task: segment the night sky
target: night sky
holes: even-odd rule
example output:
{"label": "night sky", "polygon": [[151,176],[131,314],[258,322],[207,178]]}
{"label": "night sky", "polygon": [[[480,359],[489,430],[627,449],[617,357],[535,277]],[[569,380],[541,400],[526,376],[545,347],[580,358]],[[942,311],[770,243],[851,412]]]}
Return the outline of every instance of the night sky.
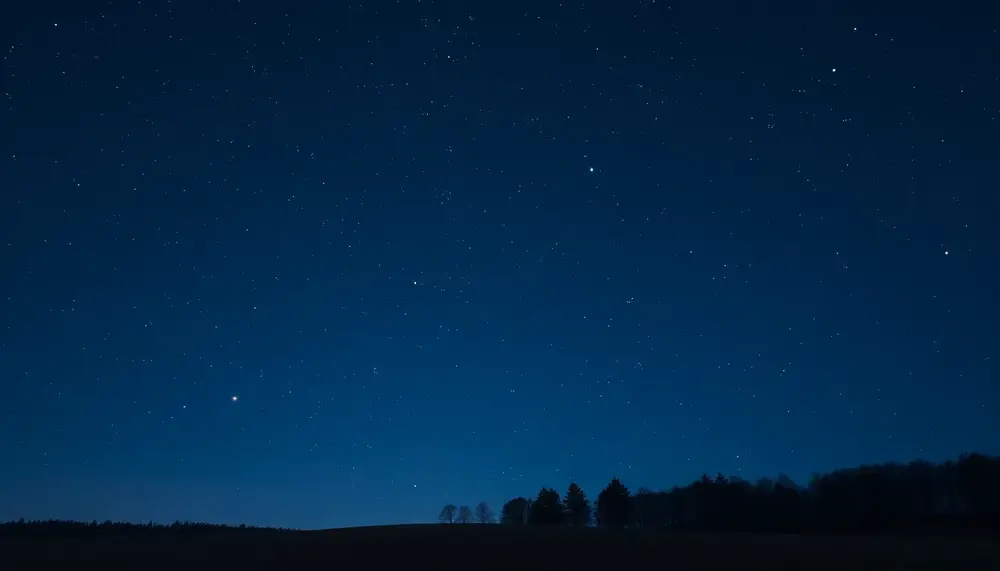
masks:
{"label": "night sky", "polygon": [[475,2],[117,1],[20,3],[1,18],[0,206],[0,517],[202,521],[314,528],[433,521],[444,504],[492,503],[577,481],[592,498],[615,475],[632,488],[682,485],[709,471],[755,479],[784,472],[804,485],[812,472],[882,461],[942,460],[967,451],[1000,453],[1000,382],[997,375],[1000,274],[1000,35],[991,3],[793,2],[546,1]]}

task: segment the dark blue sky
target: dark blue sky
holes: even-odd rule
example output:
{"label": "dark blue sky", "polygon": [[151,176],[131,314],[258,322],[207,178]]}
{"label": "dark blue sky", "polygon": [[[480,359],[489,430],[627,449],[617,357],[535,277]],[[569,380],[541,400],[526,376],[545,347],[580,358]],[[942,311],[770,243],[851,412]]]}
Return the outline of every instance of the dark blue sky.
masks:
{"label": "dark blue sky", "polygon": [[805,484],[811,472],[887,460],[944,459],[965,451],[1000,452],[1000,390],[997,376],[1000,180],[1000,38],[990,6],[830,2],[724,3],[645,1],[603,2],[179,2],[155,1],[23,3],[4,19],[0,177],[0,518],[203,520],[315,528],[434,520],[443,503],[491,503],[578,481],[593,498],[612,475],[635,487],[665,488],[715,471],[751,479],[783,472]]}

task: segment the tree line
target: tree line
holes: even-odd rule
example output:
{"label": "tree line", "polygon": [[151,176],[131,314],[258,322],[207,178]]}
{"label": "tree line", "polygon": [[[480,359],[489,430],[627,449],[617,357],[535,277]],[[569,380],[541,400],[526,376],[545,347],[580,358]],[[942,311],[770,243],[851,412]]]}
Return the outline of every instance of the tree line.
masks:
{"label": "tree line", "polygon": [[[1000,457],[974,453],[940,463],[921,461],[867,465],[814,475],[807,486],[800,486],[783,474],[774,479],[765,478],[754,483],[735,477],[705,475],[690,484],[660,491],[642,488],[633,494],[618,478],[613,478],[592,503],[578,484],[572,482],[562,496],[554,489],[542,488],[534,498],[516,497],[504,503],[498,522],[508,525],[591,526],[611,528],[633,527],[709,531],[792,533],[942,532],[1000,529]],[[466,506],[446,505],[438,518],[443,523],[492,523],[496,520],[485,501],[472,510]]]}
{"label": "tree line", "polygon": [[0,537],[45,538],[64,536],[71,537],[107,535],[124,536],[138,535],[201,536],[208,534],[218,534],[256,532],[282,532],[293,531],[288,529],[254,526],[243,524],[238,525],[214,524],[185,521],[176,521],[170,524],[120,522],[122,521],[85,522],[66,520],[27,520],[23,519],[0,523]]}

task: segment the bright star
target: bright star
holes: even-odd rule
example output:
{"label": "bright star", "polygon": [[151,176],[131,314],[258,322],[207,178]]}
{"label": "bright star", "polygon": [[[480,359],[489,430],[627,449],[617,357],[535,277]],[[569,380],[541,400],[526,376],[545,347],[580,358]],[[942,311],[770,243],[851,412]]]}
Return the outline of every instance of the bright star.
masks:
{"label": "bright star", "polygon": [[231,398],[233,402],[237,402],[239,398],[240,397],[233,395]]}

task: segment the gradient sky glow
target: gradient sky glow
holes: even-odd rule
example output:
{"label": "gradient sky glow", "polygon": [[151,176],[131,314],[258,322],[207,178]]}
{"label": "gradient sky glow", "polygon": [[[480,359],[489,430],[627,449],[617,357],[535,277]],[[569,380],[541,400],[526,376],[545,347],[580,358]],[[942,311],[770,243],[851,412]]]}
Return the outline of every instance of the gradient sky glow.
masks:
{"label": "gradient sky glow", "polygon": [[1000,384],[997,373],[1000,212],[1000,38],[989,3],[907,7],[866,2],[699,3],[644,0],[584,2],[306,2],[154,1],[22,3],[0,26],[4,53],[0,87],[0,518],[191,520],[314,528],[433,521],[443,504],[492,503],[577,481],[592,498],[613,475],[632,487],[666,488],[716,471],[751,479],[783,472],[805,484],[811,472],[888,460],[944,459],[965,451],[1000,453]]}

